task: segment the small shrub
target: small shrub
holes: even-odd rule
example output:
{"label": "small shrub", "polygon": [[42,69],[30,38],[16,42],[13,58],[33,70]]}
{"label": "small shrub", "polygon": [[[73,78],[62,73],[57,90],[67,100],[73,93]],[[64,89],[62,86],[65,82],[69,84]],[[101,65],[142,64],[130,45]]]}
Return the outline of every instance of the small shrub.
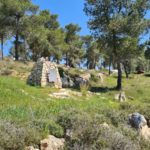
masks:
{"label": "small shrub", "polygon": [[50,134],[55,136],[58,137],[63,137],[64,133],[64,131],[62,127],[58,124],[51,120],[41,120],[39,121],[34,121],[33,125],[35,126],[42,132],[46,135]]}
{"label": "small shrub", "polygon": [[29,126],[23,127],[16,124],[12,122],[4,121],[0,120],[0,147],[4,150],[22,150],[27,145],[33,144],[38,144],[39,140],[40,140],[40,136],[38,130]]}
{"label": "small shrub", "polygon": [[117,127],[119,126],[119,124],[123,123],[124,119],[123,115],[122,117],[121,114],[122,113],[117,112],[114,110],[107,112],[106,117],[108,117],[113,125]]}
{"label": "small shrub", "polygon": [[62,114],[61,115],[58,121],[65,129],[70,129],[72,133],[72,134],[66,141],[66,149],[69,150],[95,150],[106,149],[119,150],[117,149],[126,150],[137,150],[139,146],[139,144],[131,140],[130,137],[124,135],[120,132],[117,131],[116,128],[115,128],[110,125],[107,127],[103,126],[102,123],[101,116],[98,115],[94,116],[89,116],[87,113],[72,111],[70,112],[66,112]]}
{"label": "small shrub", "polygon": [[99,79],[95,74],[91,74],[91,76],[90,80],[96,82],[100,81],[99,80]]}
{"label": "small shrub", "polygon": [[125,102],[120,104],[120,108],[124,110],[129,110],[133,108],[133,105],[129,104],[131,103]]}
{"label": "small shrub", "polygon": [[12,72],[11,70],[7,69],[2,69],[0,72],[1,75],[6,76],[10,75]]}
{"label": "small shrub", "polygon": [[83,85],[80,85],[80,91],[82,94],[82,96],[87,96],[87,93],[89,89],[89,85],[85,84],[81,84]]}

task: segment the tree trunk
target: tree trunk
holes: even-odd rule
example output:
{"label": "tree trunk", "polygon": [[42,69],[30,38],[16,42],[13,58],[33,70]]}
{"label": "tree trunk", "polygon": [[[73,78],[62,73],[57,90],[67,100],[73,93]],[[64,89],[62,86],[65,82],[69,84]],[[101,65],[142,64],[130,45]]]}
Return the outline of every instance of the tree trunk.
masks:
{"label": "tree trunk", "polygon": [[15,42],[15,60],[18,61],[19,60],[18,49],[18,39],[19,41],[18,33],[16,33]]}
{"label": "tree trunk", "polygon": [[110,56],[109,63],[109,76],[111,73],[111,58]]}
{"label": "tree trunk", "polygon": [[121,63],[119,61],[117,64],[118,73],[117,84],[117,88],[116,86],[117,90],[122,90],[122,74]]}
{"label": "tree trunk", "polygon": [[127,79],[129,78],[128,70],[127,69],[126,64],[122,64],[124,65],[125,74]]}
{"label": "tree trunk", "polygon": [[2,61],[4,56],[3,55],[3,50],[4,40],[4,36],[2,34],[1,39],[1,57]]}
{"label": "tree trunk", "polygon": [[149,66],[148,71],[150,71],[150,58],[149,61]]}
{"label": "tree trunk", "polygon": [[19,47],[19,30],[18,32],[19,28],[18,30],[19,26],[19,22],[20,18],[19,16],[16,16],[16,30],[15,43],[15,60],[18,61],[19,59],[18,49]]}
{"label": "tree trunk", "polygon": [[122,72],[120,59],[118,55],[116,49],[117,51],[117,42],[116,37],[117,39],[115,31],[113,31],[113,50],[114,54],[117,59],[117,67],[118,71],[117,84],[116,89],[118,90],[122,90]]}
{"label": "tree trunk", "polygon": [[66,51],[66,66],[68,66],[68,53]]}
{"label": "tree trunk", "polygon": [[56,60],[58,65],[59,64],[60,64],[58,57]]}
{"label": "tree trunk", "polygon": [[87,61],[86,66],[88,70],[89,68],[89,61]]}
{"label": "tree trunk", "polygon": [[94,64],[93,62],[89,62],[89,67],[90,71],[91,69],[95,69]]}

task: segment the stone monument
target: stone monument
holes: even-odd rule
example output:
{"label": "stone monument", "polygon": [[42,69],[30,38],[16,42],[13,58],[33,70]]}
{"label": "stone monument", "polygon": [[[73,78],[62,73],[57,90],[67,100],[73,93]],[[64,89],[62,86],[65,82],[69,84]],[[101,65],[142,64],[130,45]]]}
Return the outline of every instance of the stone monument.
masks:
{"label": "stone monument", "polygon": [[62,88],[62,83],[59,73],[58,69],[57,64],[44,59],[45,58],[41,58],[41,59],[37,61],[37,62],[34,66],[31,72],[31,73],[28,78],[27,83],[30,85],[45,87],[48,86],[54,86],[56,88]]}

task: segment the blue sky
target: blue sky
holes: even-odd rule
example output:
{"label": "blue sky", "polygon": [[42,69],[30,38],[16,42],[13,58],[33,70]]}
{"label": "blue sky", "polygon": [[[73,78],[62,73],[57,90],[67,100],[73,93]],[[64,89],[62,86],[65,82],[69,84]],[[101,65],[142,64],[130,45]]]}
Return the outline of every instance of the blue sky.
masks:
{"label": "blue sky", "polygon": [[90,32],[87,26],[88,17],[87,17],[83,11],[84,5],[84,0],[32,0],[34,4],[36,4],[40,6],[40,9],[49,9],[51,13],[55,14],[59,14],[58,19],[62,27],[70,23],[80,24],[78,25],[82,27],[82,29],[80,33],[82,35],[89,34]]}

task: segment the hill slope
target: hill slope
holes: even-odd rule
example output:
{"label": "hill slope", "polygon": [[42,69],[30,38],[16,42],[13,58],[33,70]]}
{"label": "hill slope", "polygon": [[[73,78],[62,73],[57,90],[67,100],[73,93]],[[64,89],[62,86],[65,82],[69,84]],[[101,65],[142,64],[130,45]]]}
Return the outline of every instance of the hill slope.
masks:
{"label": "hill slope", "polygon": [[[118,132],[122,138],[118,138],[119,142],[121,142],[121,146],[126,145],[132,147],[128,149],[133,149],[132,145],[136,145],[134,149],[150,149],[149,143],[143,140],[139,141],[135,130],[127,128],[127,120],[130,113],[138,112],[144,115],[148,118],[150,118],[150,77],[142,75],[131,75],[131,79],[123,79],[124,90],[127,96],[128,97],[132,97],[133,99],[123,103],[120,103],[114,100],[114,95],[119,92],[110,89],[115,86],[116,78],[115,76],[105,77],[103,85],[97,89],[99,92],[90,96],[85,95],[81,96],[76,95],[75,97],[64,99],[56,99],[49,96],[50,93],[59,90],[47,87],[48,88],[33,87],[26,84],[26,76],[29,74],[33,64],[26,64],[11,62],[11,65],[5,62],[5,68],[1,67],[0,71],[5,70],[0,77],[0,131],[0,147],[6,149],[17,150],[26,145],[37,144],[40,139],[48,134],[52,134],[58,137],[64,137],[67,129],[73,131],[73,137],[69,139],[66,145],[67,149],[77,149],[74,147],[78,145],[79,149],[89,147],[91,150],[93,146],[98,149],[112,148],[115,144],[114,140],[116,139],[115,133]],[[114,130],[106,134],[101,131],[103,131],[99,125],[105,122]],[[113,137],[108,141],[107,136]],[[16,72],[15,76],[12,72]]]}

